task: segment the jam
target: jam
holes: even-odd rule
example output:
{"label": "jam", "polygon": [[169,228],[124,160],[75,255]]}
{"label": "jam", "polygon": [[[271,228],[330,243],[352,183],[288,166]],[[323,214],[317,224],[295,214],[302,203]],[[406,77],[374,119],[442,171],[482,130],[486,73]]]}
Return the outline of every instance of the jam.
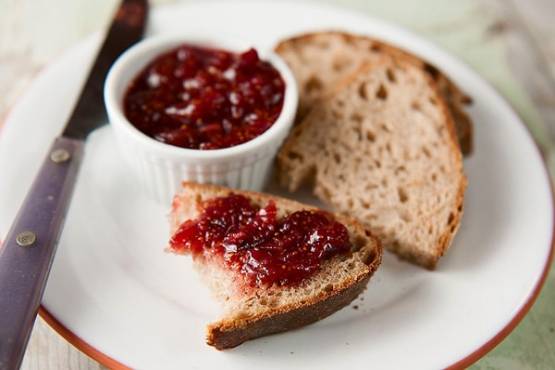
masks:
{"label": "jam", "polygon": [[284,98],[285,84],[279,73],[270,63],[260,60],[256,50],[251,49],[241,54],[189,45],[184,45],[159,56],[144,68],[129,86],[123,101],[125,115],[132,124],[145,134],[159,141],[179,147],[204,150],[231,147],[248,141],[264,133],[277,119],[282,109]]}
{"label": "jam", "polygon": [[218,197],[205,202],[202,206],[202,211],[197,219],[185,221],[171,238],[170,245],[174,252],[189,252],[195,257],[220,257],[215,261],[241,274],[250,286],[292,285],[298,283],[318,271],[323,261],[339,254],[348,253],[351,248],[348,232],[344,225],[336,221],[326,212],[305,210],[294,212],[282,218],[278,218],[276,204],[272,200],[264,207],[255,206],[244,196],[233,194],[225,197]]}

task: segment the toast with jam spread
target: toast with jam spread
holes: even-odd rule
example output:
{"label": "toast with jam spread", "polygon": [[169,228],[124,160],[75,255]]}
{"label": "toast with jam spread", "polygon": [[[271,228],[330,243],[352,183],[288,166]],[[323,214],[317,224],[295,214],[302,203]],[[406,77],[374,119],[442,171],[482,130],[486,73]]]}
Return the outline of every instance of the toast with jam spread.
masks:
{"label": "toast with jam spread", "polygon": [[364,290],[370,278],[381,262],[382,250],[379,242],[355,220],[345,216],[333,214],[290,200],[259,193],[234,190],[218,186],[183,183],[182,190],[175,196],[170,217],[172,233],[169,249],[172,253],[192,255],[196,267],[217,298],[223,305],[225,312],[223,317],[207,326],[207,343],[219,349],[231,348],[251,339],[300,327],[322,319],[347,305]]}

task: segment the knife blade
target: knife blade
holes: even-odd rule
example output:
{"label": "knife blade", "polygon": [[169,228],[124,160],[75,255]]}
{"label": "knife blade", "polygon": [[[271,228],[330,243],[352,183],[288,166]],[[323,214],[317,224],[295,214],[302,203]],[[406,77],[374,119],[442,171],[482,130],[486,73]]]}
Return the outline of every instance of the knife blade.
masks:
{"label": "knife blade", "polygon": [[90,133],[108,122],[103,100],[103,84],[111,65],[123,51],[142,38],[148,13],[148,4],[146,0],[123,0],[118,8],[72,113],[61,135],[55,139],[0,249],[0,369],[16,369],[20,366],[44,290],[55,252],[58,240],[70,201],[83,155],[85,140]]}
{"label": "knife blade", "polygon": [[105,79],[112,64],[122,52],[142,37],[148,8],[146,0],[127,0],[122,2],[115,15],[104,42],[88,76],[81,94],[63,132],[63,136],[71,138],[82,139],[95,129],[107,122],[108,118],[104,108],[103,87]]}

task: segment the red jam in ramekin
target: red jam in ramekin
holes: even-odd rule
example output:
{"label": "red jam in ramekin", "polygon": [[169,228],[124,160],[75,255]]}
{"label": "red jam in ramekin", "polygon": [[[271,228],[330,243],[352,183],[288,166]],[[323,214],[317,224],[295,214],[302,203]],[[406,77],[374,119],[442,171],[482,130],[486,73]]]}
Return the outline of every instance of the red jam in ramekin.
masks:
{"label": "red jam in ramekin", "polygon": [[324,261],[340,254],[350,252],[351,245],[346,227],[333,219],[331,215],[322,211],[304,210],[293,212],[279,219],[275,203],[271,201],[264,207],[255,206],[247,197],[236,194],[214,198],[205,202],[197,219],[185,221],[171,237],[170,246],[173,251],[179,253],[191,253],[194,258],[199,257],[210,259],[214,256],[217,262],[242,275],[249,286],[294,285],[318,271]]}
{"label": "red jam in ramekin", "polygon": [[127,119],[138,129],[145,134],[161,142],[184,148],[207,150],[231,147],[248,141],[262,134],[271,127],[280,115],[284,101],[285,83],[277,70],[268,62],[259,59],[257,52],[253,49],[238,54],[227,51],[184,44],[157,57],[144,68],[132,81],[124,97],[124,112]]}

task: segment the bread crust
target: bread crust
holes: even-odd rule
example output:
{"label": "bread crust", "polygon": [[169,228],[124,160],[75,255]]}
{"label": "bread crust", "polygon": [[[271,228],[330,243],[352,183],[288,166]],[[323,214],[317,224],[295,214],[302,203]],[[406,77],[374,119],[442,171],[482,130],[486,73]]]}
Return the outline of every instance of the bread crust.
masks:
{"label": "bread crust", "polygon": [[[453,117],[450,112],[446,101],[439,100],[438,104],[441,109],[446,120],[447,127],[449,134],[452,153],[456,158],[456,162],[458,166],[458,171],[461,175],[460,180],[458,184],[455,204],[452,211],[453,217],[443,234],[439,237],[438,242],[435,248],[436,253],[432,255],[415,255],[406,257],[413,258],[413,262],[431,270],[435,269],[438,261],[444,254],[450,245],[459,228],[463,213],[464,196],[468,182],[463,170],[463,160],[460,142],[457,138],[457,134],[456,125]],[[438,85],[434,83],[433,79],[428,76],[427,78],[430,87],[439,95],[441,95]]]}
{"label": "bread crust", "polygon": [[[461,90],[458,86],[436,67],[415,55],[385,42],[366,36],[353,34],[338,30],[324,30],[326,31],[312,32],[297,35],[281,41],[276,45],[275,50],[277,54],[284,55],[290,47],[295,48],[300,44],[326,36],[337,36],[341,37],[348,42],[353,42],[357,40],[364,40],[369,43],[377,50],[382,50],[391,57],[404,59],[422,68],[430,76],[441,96],[448,108],[449,113],[454,119],[454,124],[456,135],[460,149],[465,156],[470,155],[473,150],[473,124],[464,107],[472,103],[472,99]],[[302,120],[307,112],[301,112],[299,119]]]}
{"label": "bread crust", "polygon": [[369,263],[370,271],[355,281],[351,281],[340,289],[331,292],[312,301],[300,304],[298,306],[275,312],[271,315],[256,317],[245,320],[224,320],[211,324],[207,328],[206,343],[220,350],[235,347],[248,340],[297,328],[316,322],[328,316],[349,304],[365,289],[371,276],[377,268],[381,260],[378,256]]}
{"label": "bread crust", "polygon": [[[365,288],[370,278],[380,265],[383,251],[379,240],[375,237],[353,218],[347,216],[332,213],[335,219],[348,227],[351,236],[363,235],[369,242],[363,247],[369,249],[364,262],[368,268],[365,272],[322,291],[309,299],[277,307],[257,315],[245,316],[235,316],[218,321],[207,326],[206,343],[220,350],[231,348],[251,339],[300,327],[320,320],[347,305],[359,295]],[[207,199],[217,196],[225,196],[232,192],[244,195],[256,203],[265,203],[270,200],[275,201],[279,208],[291,211],[302,209],[316,210],[316,207],[306,205],[289,199],[256,192],[235,190],[215,185],[183,182],[182,187],[190,192],[207,194]],[[179,215],[183,213],[184,200],[182,195],[178,194],[173,200],[171,217],[171,228],[173,233],[184,219]],[[332,258],[328,263],[334,263]]]}

